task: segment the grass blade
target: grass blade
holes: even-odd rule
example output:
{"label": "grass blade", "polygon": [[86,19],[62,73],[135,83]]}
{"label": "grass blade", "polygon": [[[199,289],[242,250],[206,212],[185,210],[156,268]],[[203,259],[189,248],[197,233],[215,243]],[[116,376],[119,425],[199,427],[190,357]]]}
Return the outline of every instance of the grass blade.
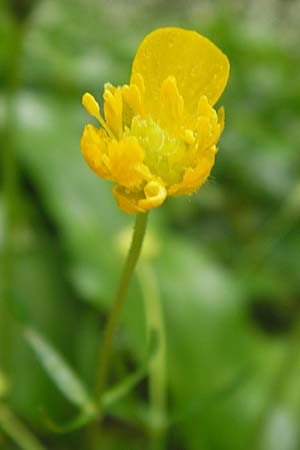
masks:
{"label": "grass blade", "polygon": [[24,336],[30,346],[35,353],[39,361],[53,382],[63,395],[73,404],[80,408],[81,412],[89,415],[93,415],[97,409],[96,405],[87,390],[83,383],[78,376],[59,353],[53,348],[51,344],[44,339],[38,332],[29,327],[24,329]]}

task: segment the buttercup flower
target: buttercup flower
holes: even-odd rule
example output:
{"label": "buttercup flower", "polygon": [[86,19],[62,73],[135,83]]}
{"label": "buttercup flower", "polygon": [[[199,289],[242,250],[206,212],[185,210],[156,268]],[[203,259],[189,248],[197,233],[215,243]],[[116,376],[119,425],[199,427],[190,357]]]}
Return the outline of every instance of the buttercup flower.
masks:
{"label": "buttercup flower", "polygon": [[82,101],[87,111],[99,121],[101,128],[90,124],[85,126],[81,140],[81,148],[86,161],[92,170],[101,177],[115,182],[113,192],[121,209],[129,213],[146,211],[162,204],[168,195],[174,196],[194,193],[206,181],[214,164],[217,149],[216,145],[224,127],[224,109],[215,110],[213,106],[222,94],[229,76],[229,63],[227,57],[210,41],[196,32],[177,28],[163,28],[150,33],[140,44],[133,62],[130,84],[116,87],[106,82],[104,89],[104,119],[101,115],[99,105],[91,94],[85,93]]}

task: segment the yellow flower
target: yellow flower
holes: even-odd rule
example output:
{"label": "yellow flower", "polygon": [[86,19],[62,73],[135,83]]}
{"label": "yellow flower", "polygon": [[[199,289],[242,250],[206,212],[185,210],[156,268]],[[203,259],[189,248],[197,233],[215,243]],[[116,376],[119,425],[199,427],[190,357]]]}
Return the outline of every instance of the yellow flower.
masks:
{"label": "yellow flower", "polygon": [[162,204],[168,195],[174,196],[194,193],[206,181],[214,164],[217,149],[216,145],[224,126],[224,109],[215,110],[213,106],[222,94],[229,76],[229,63],[227,57],[210,41],[196,32],[177,28],[163,28],[150,33],[140,44],[133,62],[130,84],[116,87],[107,82],[104,88],[104,119],[101,115],[98,103],[90,93],[84,94],[82,102],[87,111],[99,121],[101,129],[89,124],[85,126],[81,140],[81,148],[87,163],[94,172],[101,177],[116,182],[113,192],[121,209],[129,213],[146,211]]}

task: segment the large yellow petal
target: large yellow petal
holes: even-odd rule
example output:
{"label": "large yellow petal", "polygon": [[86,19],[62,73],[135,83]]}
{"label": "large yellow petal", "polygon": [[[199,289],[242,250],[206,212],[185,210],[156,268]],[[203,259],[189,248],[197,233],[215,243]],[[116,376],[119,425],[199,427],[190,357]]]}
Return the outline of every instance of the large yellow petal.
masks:
{"label": "large yellow petal", "polygon": [[187,109],[190,114],[196,114],[197,105],[200,97],[204,94],[208,99],[210,104],[214,105],[221,95],[227,82],[229,74],[229,62],[225,54],[220,50],[209,40],[196,32],[177,28],[161,28],[147,35],[138,48],[132,67],[132,78],[138,73],[144,78],[145,88],[145,101],[146,109],[156,118],[159,112],[160,89],[164,80],[171,76],[176,78],[179,93],[183,98]]}

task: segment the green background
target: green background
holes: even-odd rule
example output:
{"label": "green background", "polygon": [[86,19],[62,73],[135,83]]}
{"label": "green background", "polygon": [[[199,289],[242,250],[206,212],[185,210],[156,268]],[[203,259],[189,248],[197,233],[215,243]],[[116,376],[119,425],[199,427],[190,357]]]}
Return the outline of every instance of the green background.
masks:
{"label": "green background", "polygon": [[[230,81],[219,104],[225,106],[226,124],[215,166],[207,184],[191,197],[171,198],[161,207],[150,214],[150,227],[157,252],[147,263],[153,272],[163,307],[167,337],[168,421],[165,450],[296,450],[300,448],[300,276],[300,65],[300,0],[204,1],[149,1],[43,0],[35,2],[16,0],[0,3],[0,114],[1,182],[0,205],[1,292],[0,321],[0,448],[38,450],[33,435],[48,450],[134,450],[152,448],[146,377],[109,412],[95,443],[91,437],[94,431],[91,424],[69,433],[57,434],[48,425],[49,417],[63,426],[78,415],[78,408],[66,398],[46,372],[23,332],[24,324],[32,326],[59,352],[89,389],[93,389],[100,341],[107,310],[112,300],[124,257],[118,249],[119,234],[133,223],[133,218],[118,210],[112,195],[110,183],[99,179],[86,166],[78,147],[83,125],[90,120],[81,105],[81,95],[88,90],[100,100],[104,83],[125,84],[129,79],[131,63],[138,45],[144,36],[155,28],[172,25],[196,30],[208,37],[226,53],[231,63]],[[112,384],[120,381],[142,363],[147,353],[144,310],[140,279],[136,277],[131,287],[121,326],[115,343],[111,379]],[[28,448],[24,435],[32,432]]]}

